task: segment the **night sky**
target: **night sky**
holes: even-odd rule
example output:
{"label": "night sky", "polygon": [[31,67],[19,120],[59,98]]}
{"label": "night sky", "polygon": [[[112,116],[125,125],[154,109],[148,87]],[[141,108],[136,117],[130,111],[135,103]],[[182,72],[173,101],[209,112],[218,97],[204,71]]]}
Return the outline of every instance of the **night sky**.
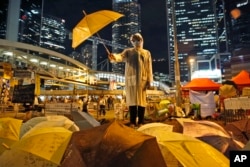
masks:
{"label": "night sky", "polygon": [[[151,0],[140,0],[141,6],[142,34],[144,38],[144,48],[150,50],[153,58],[167,58],[167,42],[166,21],[165,0],[149,1]],[[91,13],[100,10],[112,10],[112,0],[44,0],[44,13],[50,15],[65,19],[66,23],[66,27],[68,30],[72,30],[80,20],[84,17],[83,10],[87,13]],[[111,24],[110,24],[98,32],[101,38],[111,41],[112,37]],[[158,71],[162,72],[167,73],[167,69],[161,68],[163,67],[158,67],[154,66],[154,71]],[[98,46],[98,56],[104,56],[105,52],[99,51],[100,46]],[[69,46],[68,50],[72,51],[73,49]]]}

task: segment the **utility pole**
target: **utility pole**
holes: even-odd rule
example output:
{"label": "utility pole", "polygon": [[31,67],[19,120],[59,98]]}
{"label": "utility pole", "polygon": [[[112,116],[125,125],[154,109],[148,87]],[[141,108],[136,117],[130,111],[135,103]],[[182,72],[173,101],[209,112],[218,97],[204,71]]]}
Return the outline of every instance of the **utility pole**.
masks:
{"label": "utility pole", "polygon": [[175,0],[172,0],[172,15],[173,31],[174,47],[175,63],[175,77],[176,93],[176,107],[181,107],[182,100],[181,99],[181,92],[180,75],[180,69],[178,55],[177,37],[176,29],[176,25],[175,8]]}

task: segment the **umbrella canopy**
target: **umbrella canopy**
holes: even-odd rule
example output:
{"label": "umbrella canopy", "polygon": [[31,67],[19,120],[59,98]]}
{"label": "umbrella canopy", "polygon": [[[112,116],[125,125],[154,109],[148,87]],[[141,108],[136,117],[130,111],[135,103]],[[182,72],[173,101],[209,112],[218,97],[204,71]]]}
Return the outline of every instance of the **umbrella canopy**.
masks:
{"label": "umbrella canopy", "polygon": [[1,167],[22,167],[31,166],[33,167],[45,165],[57,166],[59,165],[65,150],[71,138],[72,132],[62,127],[48,127],[46,128],[34,128],[28,132],[17,142],[12,146],[10,150],[6,150],[0,157]]}
{"label": "umbrella canopy", "polygon": [[87,15],[74,27],[73,32],[72,47],[75,48],[84,41],[100,30],[106,26],[110,23],[116,20],[125,15],[112,11],[106,10],[101,10]]}
{"label": "umbrella canopy", "polygon": [[195,137],[209,144],[228,157],[229,157],[229,152],[232,150],[239,150],[243,148],[244,144],[237,141],[233,139],[229,133],[222,127],[218,124],[214,122],[208,121],[192,121],[194,122],[188,121],[190,122],[183,122],[183,134],[190,136]]}
{"label": "umbrella canopy", "polygon": [[173,125],[170,125],[162,123],[149,123],[147,124],[146,124],[137,129],[139,131],[148,134],[146,133],[152,134],[154,133],[155,130],[157,134],[160,130],[165,131],[167,131],[172,132],[173,130]]}
{"label": "umbrella canopy", "polygon": [[250,140],[250,119],[244,119],[242,120],[231,122],[227,124],[226,123],[225,129],[232,134],[234,138],[240,141],[245,144]]}
{"label": "umbrella canopy", "polygon": [[232,85],[225,84],[223,85],[219,88],[219,95],[223,97],[232,97],[237,95],[237,89]]}
{"label": "umbrella canopy", "polygon": [[5,118],[0,118],[0,155],[7,149],[12,145],[19,140],[20,129],[23,121],[22,120],[8,117],[3,117]]}
{"label": "umbrella canopy", "polygon": [[20,132],[20,137],[21,137],[30,130],[35,127],[63,127],[73,132],[74,131],[79,131],[79,130],[78,126],[74,125],[76,124],[68,118],[64,116],[60,115],[51,115],[53,116],[39,117],[35,117],[30,119],[26,122],[22,124]]}
{"label": "umbrella canopy", "polygon": [[159,145],[167,166],[184,166],[201,167],[199,166],[205,167],[218,166],[222,167],[222,166],[226,167],[229,166],[229,160],[222,154],[220,152],[209,145],[199,140],[189,136],[184,135],[179,133],[163,131],[160,130],[159,133],[154,132],[153,134],[147,133],[145,134],[156,136]]}
{"label": "umbrella canopy", "polygon": [[68,149],[65,153],[64,158],[62,162],[61,167],[76,166],[101,167],[139,167],[137,166],[150,167],[154,166],[161,167],[166,167],[165,163],[159,148],[155,137],[144,134],[126,126],[120,122],[116,121],[112,121],[112,122],[104,124],[100,126],[94,127],[91,129],[82,130],[78,132],[74,132],[71,139]]}

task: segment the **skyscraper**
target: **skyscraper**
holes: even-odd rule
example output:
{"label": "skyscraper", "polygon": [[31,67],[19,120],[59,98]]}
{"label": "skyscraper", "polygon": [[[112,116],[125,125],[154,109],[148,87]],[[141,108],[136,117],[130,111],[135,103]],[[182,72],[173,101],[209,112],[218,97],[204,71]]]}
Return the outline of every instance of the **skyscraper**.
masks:
{"label": "skyscraper", "polygon": [[8,0],[1,0],[0,5],[0,37],[1,39],[5,39],[6,37],[6,31],[7,21],[8,5]]}
{"label": "skyscraper", "polygon": [[[141,12],[140,5],[137,0],[113,0],[113,10],[120,13],[124,14],[124,17],[121,18],[113,24],[112,31],[112,42],[115,43],[129,46],[131,45],[129,41],[130,36],[135,33],[140,32],[141,32]],[[124,63],[116,63],[118,64],[113,64],[112,69],[113,72],[115,72],[123,74],[124,72]],[[120,48],[113,47],[111,52],[121,52]]]}
{"label": "skyscraper", "polygon": [[46,16],[45,14],[43,18],[42,16],[42,23],[40,36],[40,40],[39,42],[41,47],[56,51],[61,53],[65,54],[65,43],[67,32],[66,34],[65,24],[65,20],[52,16]]}
{"label": "skyscraper", "polygon": [[228,40],[228,46],[229,50],[232,54],[231,60],[229,62],[230,65],[226,75],[229,76],[227,79],[230,79],[230,77],[234,76],[240,72],[242,70],[246,70],[250,72],[250,27],[249,29],[250,23],[250,2],[247,0],[240,0],[236,1],[230,0],[225,0],[226,16],[226,24]]}
{"label": "skyscraper", "polygon": [[[65,48],[65,41],[66,35],[65,24],[65,20],[51,16],[47,16],[43,15],[43,0],[21,0],[20,6],[17,5],[19,4],[14,2],[17,2],[13,0],[11,1],[5,1],[1,2],[0,13],[0,21],[1,19],[0,28],[0,38],[5,39],[7,38],[8,32],[13,34],[18,33],[17,41],[34,45],[39,46],[59,52],[64,54]],[[13,8],[13,7],[18,8],[17,12],[15,13],[19,18],[16,31],[19,32],[13,32],[13,27],[10,26],[13,24],[8,23],[8,19],[11,20],[13,16],[9,16],[7,12]],[[8,28],[8,24],[10,25]],[[13,6],[9,5],[12,4]]]}
{"label": "skyscraper", "polygon": [[[208,60],[215,54],[217,53],[216,30],[215,12],[214,9],[213,0],[199,0],[195,1],[177,0],[167,0],[167,14],[168,20],[169,42],[169,70],[172,80],[174,81],[175,76],[174,61],[175,63],[174,48],[174,42],[173,37],[176,32],[178,46],[178,55],[180,67],[180,79],[182,82],[189,81],[190,77],[189,57],[197,57]],[[209,68],[207,62],[203,62],[199,64],[198,69],[204,70]],[[173,29],[173,10],[175,13],[176,31],[175,33]],[[176,3],[175,4],[175,9],[172,8],[172,2]]]}

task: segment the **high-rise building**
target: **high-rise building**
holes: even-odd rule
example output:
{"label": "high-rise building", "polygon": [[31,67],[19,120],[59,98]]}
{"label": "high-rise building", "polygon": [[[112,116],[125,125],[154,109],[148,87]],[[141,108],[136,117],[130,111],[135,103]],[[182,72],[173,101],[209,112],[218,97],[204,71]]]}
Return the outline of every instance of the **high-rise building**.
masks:
{"label": "high-rise building", "polygon": [[66,32],[65,25],[65,21],[66,20],[51,16],[45,16],[45,14],[43,18],[42,16],[42,23],[40,36],[40,40],[39,42],[41,47],[56,51],[61,53],[65,54],[65,42],[67,34]]}
{"label": "high-rise building", "polygon": [[[169,38],[169,71],[171,76],[171,80],[175,81],[175,71],[174,64],[175,60],[174,39],[175,34],[177,38],[178,52],[178,58],[180,66],[180,82],[190,81],[190,72],[189,57],[199,57],[199,59],[209,60],[213,55],[217,53],[216,22],[215,18],[214,1],[212,0],[199,0],[195,1],[177,0],[167,0],[167,10]],[[204,61],[199,64],[198,67],[199,70],[205,70],[209,68],[209,63]],[[173,20],[175,18],[176,27],[176,31],[174,31]],[[175,13],[173,16],[173,11]],[[171,3],[174,2],[174,5]]]}
{"label": "high-rise building", "polygon": [[6,30],[7,22],[8,6],[8,0],[1,0],[0,5],[0,37],[1,39],[5,39],[6,37]]}
{"label": "high-rise building", "polygon": [[[129,39],[132,34],[139,32],[141,32],[141,10],[140,5],[137,0],[113,0],[113,10],[120,13],[124,14],[124,17],[121,18],[113,24],[112,31],[112,42],[115,43],[124,45],[129,46],[131,46]],[[112,71],[115,72],[124,74],[124,63],[115,63],[117,64],[112,64]],[[121,49],[117,47],[112,47],[112,52],[121,52]]]}
{"label": "high-rise building", "polygon": [[230,79],[234,76],[238,74],[241,70],[246,70],[250,72],[250,28],[249,30],[250,24],[250,2],[247,0],[240,0],[236,1],[230,0],[225,0],[226,18],[226,24],[228,40],[228,49],[232,56],[228,63],[227,64],[227,68],[229,69],[226,69],[225,79]]}
{"label": "high-rise building", "polygon": [[[0,38],[5,39],[7,38],[6,34],[10,31],[9,34],[14,33],[18,33],[17,41],[34,45],[53,50],[65,54],[65,43],[66,35],[65,24],[65,20],[51,16],[43,15],[43,0],[21,0],[20,6],[16,5],[14,0],[9,1],[3,0],[5,1],[1,1],[0,14]],[[8,12],[12,7],[18,8],[20,12],[15,13],[19,18],[19,24],[17,24],[17,32],[13,32],[13,27],[8,27],[8,19],[12,20],[12,16],[8,16]]]}
{"label": "high-rise building", "polygon": [[42,17],[43,16],[42,11],[42,5],[43,5],[41,0],[30,1],[28,0],[23,0],[21,1],[20,12],[19,24],[18,41],[21,42],[31,44],[38,46],[40,46],[40,40]]}
{"label": "high-rise building", "polygon": [[[248,49],[250,45],[250,27],[249,29],[250,23],[250,4],[248,0],[238,0],[240,1],[224,0],[226,1],[225,5],[227,18],[226,17],[227,27],[227,33],[229,44],[229,50],[232,52],[239,49],[246,48]],[[237,14],[232,14],[232,12],[234,12],[236,13],[239,12],[239,16],[232,16]]]}

